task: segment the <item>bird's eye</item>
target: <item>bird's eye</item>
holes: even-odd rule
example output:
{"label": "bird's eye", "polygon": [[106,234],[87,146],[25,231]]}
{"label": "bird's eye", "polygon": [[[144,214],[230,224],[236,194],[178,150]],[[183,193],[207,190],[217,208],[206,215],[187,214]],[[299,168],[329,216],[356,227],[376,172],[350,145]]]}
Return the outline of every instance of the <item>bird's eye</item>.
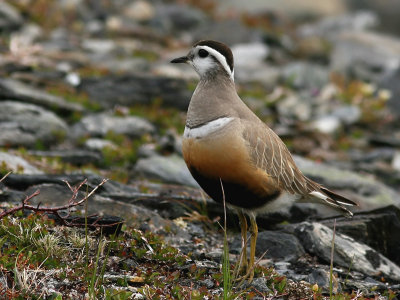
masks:
{"label": "bird's eye", "polygon": [[207,53],[209,52],[203,49],[200,49],[198,52],[199,57],[203,58],[207,57],[209,53]]}

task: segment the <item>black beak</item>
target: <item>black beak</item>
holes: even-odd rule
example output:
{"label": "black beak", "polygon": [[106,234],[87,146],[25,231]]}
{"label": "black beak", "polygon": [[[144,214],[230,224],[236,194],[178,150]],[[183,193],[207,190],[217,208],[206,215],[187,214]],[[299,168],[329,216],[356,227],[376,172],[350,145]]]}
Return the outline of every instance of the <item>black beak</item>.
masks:
{"label": "black beak", "polygon": [[170,61],[172,63],[186,63],[188,61],[188,57],[187,56],[183,56],[183,57],[176,58]]}

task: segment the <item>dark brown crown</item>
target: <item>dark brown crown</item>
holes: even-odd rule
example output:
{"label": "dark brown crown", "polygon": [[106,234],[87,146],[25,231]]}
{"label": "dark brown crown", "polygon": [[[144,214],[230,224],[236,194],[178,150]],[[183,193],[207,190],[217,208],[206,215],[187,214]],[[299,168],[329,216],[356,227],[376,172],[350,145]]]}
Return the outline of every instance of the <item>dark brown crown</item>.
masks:
{"label": "dark brown crown", "polygon": [[234,64],[233,55],[231,49],[223,43],[212,40],[201,40],[194,45],[194,47],[199,46],[207,46],[214,49],[223,55],[226,59],[228,65],[232,73],[233,71]]}

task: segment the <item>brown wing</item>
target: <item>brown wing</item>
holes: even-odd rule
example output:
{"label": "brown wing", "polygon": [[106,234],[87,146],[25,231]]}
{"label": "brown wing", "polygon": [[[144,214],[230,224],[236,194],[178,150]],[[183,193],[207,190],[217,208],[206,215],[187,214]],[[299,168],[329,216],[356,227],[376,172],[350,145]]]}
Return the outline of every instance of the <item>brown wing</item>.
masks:
{"label": "brown wing", "polygon": [[309,181],[296,166],[294,161],[289,151],[286,146],[278,136],[267,126],[251,126],[251,124],[245,124],[243,136],[247,143],[250,151],[250,155],[256,167],[263,170],[276,180],[276,184],[281,188],[292,194],[299,194],[304,195],[308,194],[314,190]]}
{"label": "brown wing", "polygon": [[276,184],[282,189],[292,194],[300,194],[307,200],[316,200],[336,208],[348,215],[352,214],[342,205],[349,206],[357,205],[356,203],[323,187],[317,183],[305,177],[297,167],[288,149],[281,139],[266,125],[260,126],[255,126],[250,123],[244,123],[243,137],[248,144],[250,155],[256,167],[262,169],[270,176],[276,180]]}

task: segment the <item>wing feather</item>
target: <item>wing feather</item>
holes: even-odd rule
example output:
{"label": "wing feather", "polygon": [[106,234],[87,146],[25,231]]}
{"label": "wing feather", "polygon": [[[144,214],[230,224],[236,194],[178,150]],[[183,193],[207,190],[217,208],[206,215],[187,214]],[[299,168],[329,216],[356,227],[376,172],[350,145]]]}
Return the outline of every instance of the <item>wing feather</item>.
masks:
{"label": "wing feather", "polygon": [[264,170],[270,177],[275,179],[275,182],[278,187],[292,194],[300,194],[304,199],[308,199],[312,201],[316,200],[338,209],[348,215],[352,214],[342,205],[357,205],[356,203],[325,188],[304,176],[295,163],[289,151],[283,142],[269,127],[262,123],[264,126],[256,126],[250,123],[244,125],[243,137],[248,145],[251,159],[257,168]]}

